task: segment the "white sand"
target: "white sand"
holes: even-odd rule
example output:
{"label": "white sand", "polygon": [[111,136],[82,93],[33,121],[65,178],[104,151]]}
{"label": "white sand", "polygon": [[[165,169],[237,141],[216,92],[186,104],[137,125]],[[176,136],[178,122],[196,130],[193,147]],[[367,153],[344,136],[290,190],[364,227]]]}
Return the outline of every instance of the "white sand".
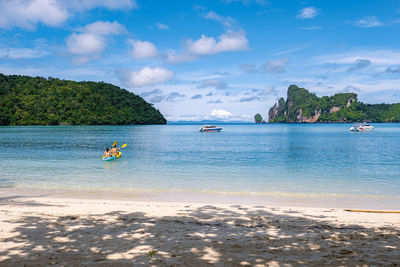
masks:
{"label": "white sand", "polygon": [[[255,266],[369,266],[400,266],[400,214],[351,213],[335,208],[292,208],[275,206],[183,203],[144,201],[113,200],[43,197],[9,195],[0,198],[0,266],[142,266],[205,266],[209,265],[222,266],[250,265]],[[147,257],[150,250],[155,252],[152,257]]]}

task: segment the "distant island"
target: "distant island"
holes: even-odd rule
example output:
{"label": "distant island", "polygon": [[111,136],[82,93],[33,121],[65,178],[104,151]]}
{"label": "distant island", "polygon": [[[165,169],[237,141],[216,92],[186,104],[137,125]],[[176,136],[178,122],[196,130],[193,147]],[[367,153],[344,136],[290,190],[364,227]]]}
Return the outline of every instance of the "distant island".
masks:
{"label": "distant island", "polygon": [[258,124],[263,124],[267,122],[264,120],[263,119],[261,115],[262,114],[257,113],[254,117],[255,123]]}
{"label": "distant island", "polygon": [[400,122],[400,103],[394,104],[366,104],[358,101],[356,93],[338,93],[332,96],[327,96],[319,97],[305,89],[292,84],[288,89],[286,102],[283,97],[279,99],[278,103],[271,107],[268,114],[270,123],[320,123],[333,122],[338,123],[364,121],[373,122]]}
{"label": "distant island", "polygon": [[16,75],[5,75],[0,73],[0,125],[6,126],[11,125],[118,125],[141,124],[166,124],[166,120],[160,112],[142,98],[128,91],[108,83],[102,82],[91,82],[89,81],[79,82],[54,78],[33,77]]}

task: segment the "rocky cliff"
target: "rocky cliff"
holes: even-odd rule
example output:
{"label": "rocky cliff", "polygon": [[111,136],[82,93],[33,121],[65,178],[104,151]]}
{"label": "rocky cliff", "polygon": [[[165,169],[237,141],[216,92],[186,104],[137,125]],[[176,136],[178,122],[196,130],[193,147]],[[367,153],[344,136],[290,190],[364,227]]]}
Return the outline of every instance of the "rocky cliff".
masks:
{"label": "rocky cliff", "polygon": [[400,104],[378,104],[374,105],[361,103],[357,99],[357,94],[353,93],[339,93],[332,96],[327,96],[319,97],[305,89],[292,84],[288,89],[286,101],[283,97],[269,110],[269,122],[304,123],[331,122],[352,122],[364,120],[374,122],[396,122],[400,121]]}

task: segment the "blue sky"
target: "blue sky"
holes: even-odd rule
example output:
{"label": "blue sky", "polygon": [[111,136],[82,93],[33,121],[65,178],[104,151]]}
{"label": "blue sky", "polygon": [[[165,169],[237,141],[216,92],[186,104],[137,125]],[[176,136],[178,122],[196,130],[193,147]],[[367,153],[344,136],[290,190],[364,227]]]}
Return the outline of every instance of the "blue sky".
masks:
{"label": "blue sky", "polygon": [[279,97],[286,95],[287,87],[291,84],[302,86],[319,95],[329,95],[339,92],[357,92],[360,100],[369,103],[400,103],[400,1],[360,1],[231,0],[195,1],[117,0],[18,0],[12,1],[0,0],[0,73],[19,74],[77,80],[89,80],[110,82],[142,96],[153,104],[171,121],[212,119],[253,121],[254,113],[260,113],[266,118],[269,109]]}

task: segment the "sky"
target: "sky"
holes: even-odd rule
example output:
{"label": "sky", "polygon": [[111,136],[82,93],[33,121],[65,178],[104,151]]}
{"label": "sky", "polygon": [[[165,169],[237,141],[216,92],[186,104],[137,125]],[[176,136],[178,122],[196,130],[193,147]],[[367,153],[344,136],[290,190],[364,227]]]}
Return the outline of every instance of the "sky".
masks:
{"label": "sky", "polygon": [[192,120],[254,121],[254,114],[259,113],[266,119],[270,107],[281,97],[286,97],[288,85],[295,84],[321,96],[342,92],[356,92],[361,101],[368,103],[400,103],[400,2],[396,0],[375,1],[369,0],[301,1],[291,0],[167,0],[0,0],[0,73],[59,78],[80,81],[102,81],[114,84],[141,96],[155,106],[169,121]]}

